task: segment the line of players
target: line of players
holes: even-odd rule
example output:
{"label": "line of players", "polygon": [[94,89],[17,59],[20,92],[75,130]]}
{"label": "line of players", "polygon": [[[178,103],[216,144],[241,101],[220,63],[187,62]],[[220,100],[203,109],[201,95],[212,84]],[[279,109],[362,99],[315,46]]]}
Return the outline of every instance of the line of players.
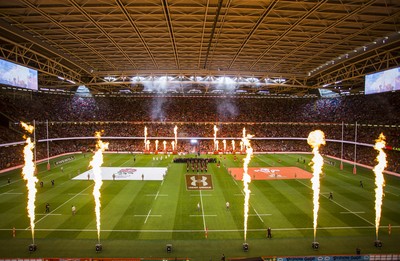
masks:
{"label": "line of players", "polygon": [[186,172],[188,173],[190,170],[191,168],[192,172],[207,172],[208,170],[208,159],[196,158],[194,159],[190,159],[186,161]]}

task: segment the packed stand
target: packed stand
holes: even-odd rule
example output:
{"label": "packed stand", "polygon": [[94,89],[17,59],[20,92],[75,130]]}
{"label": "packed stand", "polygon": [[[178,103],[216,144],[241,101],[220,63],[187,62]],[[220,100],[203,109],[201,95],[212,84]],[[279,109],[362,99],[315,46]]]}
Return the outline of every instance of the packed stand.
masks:
{"label": "packed stand", "polygon": [[[54,139],[50,144],[50,157],[67,152],[88,151],[94,148],[94,132],[103,130],[102,136],[110,139],[110,150],[125,152],[140,152],[144,150],[143,135],[147,126],[150,150],[155,151],[155,139],[159,139],[159,150],[162,150],[164,139],[170,144],[174,137],[174,126],[178,126],[178,152],[190,153],[214,151],[213,136],[214,123],[218,127],[219,151],[223,150],[222,139],[227,140],[227,153],[232,151],[231,142],[234,138],[238,149],[243,127],[250,134],[255,136],[252,142],[255,151],[263,152],[284,151],[300,151],[309,152],[310,149],[305,140],[311,130],[320,129],[326,133],[327,139],[334,140],[325,147],[325,154],[341,157],[340,140],[355,141],[355,121],[357,121],[357,142],[372,144],[382,131],[386,136],[388,145],[396,147],[400,142],[399,132],[400,115],[396,110],[399,105],[400,92],[365,96],[352,96],[330,99],[292,98],[220,98],[198,97],[161,98],[107,97],[84,98],[75,96],[38,93],[14,93],[0,92],[0,108],[3,116],[1,128],[0,144],[22,141],[23,132],[17,123],[21,121],[36,122],[36,136],[39,141],[47,138]],[[21,146],[14,147],[0,147],[0,169],[22,164]],[[357,162],[373,165],[376,152],[370,147],[357,146],[361,153],[357,156]],[[398,151],[389,151],[389,169],[399,171]],[[343,158],[353,160],[354,145],[345,144]],[[47,148],[45,142],[39,142],[38,151],[38,159],[47,157]],[[210,138],[200,141],[198,145],[189,144],[188,138]],[[60,138],[79,137],[72,140],[59,141]],[[127,139],[113,139],[109,137],[122,137]],[[272,140],[277,137],[284,137],[280,140]],[[289,138],[303,138],[298,141]]]}

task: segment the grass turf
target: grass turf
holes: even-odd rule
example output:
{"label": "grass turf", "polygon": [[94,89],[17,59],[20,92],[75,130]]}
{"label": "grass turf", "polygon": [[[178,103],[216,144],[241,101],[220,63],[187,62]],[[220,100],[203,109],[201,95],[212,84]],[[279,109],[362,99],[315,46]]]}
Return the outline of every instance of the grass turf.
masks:
{"label": "grass turf", "polygon": [[[217,259],[224,253],[228,257],[291,255],[354,254],[357,247],[361,248],[362,253],[399,253],[400,227],[399,178],[387,175],[379,238],[384,244],[382,248],[375,248],[374,173],[370,170],[359,168],[356,175],[352,174],[352,165],[345,164],[342,171],[337,166],[324,165],[324,175],[321,180],[321,192],[317,236],[321,248],[316,252],[310,247],[313,241],[312,196],[310,180],[259,180],[251,182],[250,214],[248,224],[247,242],[251,249],[244,253],[241,246],[244,241],[242,182],[233,180],[225,168],[242,166],[241,155],[236,162],[231,155],[217,156],[221,163],[220,169],[216,164],[209,164],[208,173],[212,174],[214,189],[210,191],[187,191],[185,184],[186,164],[172,163],[172,156],[157,162],[149,155],[137,155],[135,162],[133,154],[105,154],[103,166],[168,167],[168,172],[164,181],[104,181],[101,191],[101,241],[104,251],[96,253],[94,247],[97,242],[93,195],[93,181],[70,179],[86,170],[92,154],[76,154],[74,160],[56,167],[51,161],[52,169],[47,172],[45,163],[38,166],[38,178],[44,182],[44,187],[37,186],[35,242],[38,247],[37,252],[29,253],[28,246],[32,241],[26,209],[26,188],[19,169],[0,175],[0,257],[188,257],[194,260]],[[280,166],[295,166],[311,171],[308,163],[312,155],[282,154],[253,155],[250,167]],[[273,240],[266,239],[266,227],[272,227]],[[168,242],[173,245],[173,253],[166,253],[165,246]],[[46,215],[44,211],[46,202],[50,203],[50,214]],[[77,206],[77,215],[71,216],[71,205]],[[392,235],[388,235],[387,224],[392,224]],[[225,201],[230,201],[230,211],[225,208]],[[334,199],[328,200],[328,193],[333,191]],[[12,227],[16,228],[16,238],[12,238]],[[202,203],[201,211],[197,209],[197,202]],[[363,180],[364,188],[359,187],[359,180]],[[55,179],[55,187],[51,186],[51,179]],[[12,184],[6,184],[9,177]]]}

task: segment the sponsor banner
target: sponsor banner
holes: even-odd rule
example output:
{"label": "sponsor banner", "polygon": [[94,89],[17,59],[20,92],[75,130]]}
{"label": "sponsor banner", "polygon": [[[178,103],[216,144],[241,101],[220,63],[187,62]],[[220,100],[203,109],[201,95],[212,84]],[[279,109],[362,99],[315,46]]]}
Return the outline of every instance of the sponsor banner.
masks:
{"label": "sponsor banner", "polygon": [[58,165],[66,163],[71,161],[75,159],[75,156],[69,156],[69,157],[59,160],[55,162],[54,163],[55,166],[59,166]]}
{"label": "sponsor banner", "polygon": [[[162,167],[101,167],[102,180],[117,180],[115,181],[122,180],[162,180],[166,174],[168,168]],[[94,176],[92,169],[91,169],[73,178],[73,180],[93,180]]]}
{"label": "sponsor banner", "polygon": [[194,174],[190,175],[185,175],[186,184],[187,190],[212,190],[213,188],[212,178],[210,174]]}

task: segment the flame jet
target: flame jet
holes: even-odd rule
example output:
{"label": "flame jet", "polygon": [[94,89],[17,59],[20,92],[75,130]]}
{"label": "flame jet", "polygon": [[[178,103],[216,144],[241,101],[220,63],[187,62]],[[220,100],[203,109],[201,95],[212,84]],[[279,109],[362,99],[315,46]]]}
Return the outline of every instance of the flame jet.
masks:
{"label": "flame jet", "polygon": [[250,139],[254,136],[250,135],[247,135],[242,138],[243,143],[246,149],[246,157],[244,158],[243,169],[244,173],[243,174],[243,181],[245,197],[244,200],[244,240],[246,243],[247,235],[247,226],[248,220],[249,204],[250,194],[251,192],[249,188],[249,185],[251,181],[251,177],[248,173],[248,166],[250,162],[253,152],[253,150],[250,143]]}
{"label": "flame jet", "polygon": [[148,135],[147,131],[147,127],[145,125],[144,130],[144,147],[146,151],[147,145],[147,133]]}
{"label": "flame jet", "polygon": [[176,148],[178,148],[177,135],[177,131],[178,127],[175,125],[174,129],[175,143]]}
{"label": "flame jet", "polygon": [[378,234],[381,216],[381,211],[383,199],[383,187],[385,186],[385,182],[383,174],[384,169],[387,165],[386,155],[383,149],[386,145],[385,136],[381,133],[375,144],[374,149],[378,151],[378,155],[376,159],[377,159],[378,163],[373,170],[375,174],[375,182],[376,186],[375,191],[375,207],[376,215],[375,220],[376,236],[376,240],[378,240]]}
{"label": "flame jet", "polygon": [[[26,140],[26,145],[23,150],[25,163],[23,169],[22,168],[23,179],[26,180],[26,184],[28,192],[28,197],[27,208],[28,216],[30,220],[30,225],[32,237],[33,245],[34,243],[34,239],[35,217],[35,204],[36,194],[37,190],[35,186],[38,181],[37,177],[34,176],[35,168],[33,157],[33,152],[34,144],[29,136]],[[28,132],[31,133],[34,131],[34,127],[23,122],[21,122],[22,127]]]}
{"label": "flame jet", "polygon": [[313,217],[314,239],[314,243],[316,239],[316,234],[317,222],[319,206],[320,182],[320,175],[322,171],[323,163],[323,158],[319,152],[319,148],[321,145],[325,145],[325,134],[319,130],[314,131],[310,132],[307,140],[308,144],[312,147],[314,156],[312,159],[313,176],[311,180],[312,184],[313,194]]}
{"label": "flame jet", "polygon": [[94,179],[95,185],[93,190],[93,194],[95,202],[96,224],[98,240],[98,241],[100,245],[100,209],[101,205],[100,198],[101,196],[100,189],[102,185],[101,167],[103,163],[103,153],[108,147],[109,143],[101,141],[101,132],[96,132],[95,136],[98,138],[96,146],[97,150],[89,164],[93,169]]}
{"label": "flame jet", "polygon": [[218,128],[217,127],[215,124],[213,130],[214,128],[214,151],[218,150],[216,141]]}

